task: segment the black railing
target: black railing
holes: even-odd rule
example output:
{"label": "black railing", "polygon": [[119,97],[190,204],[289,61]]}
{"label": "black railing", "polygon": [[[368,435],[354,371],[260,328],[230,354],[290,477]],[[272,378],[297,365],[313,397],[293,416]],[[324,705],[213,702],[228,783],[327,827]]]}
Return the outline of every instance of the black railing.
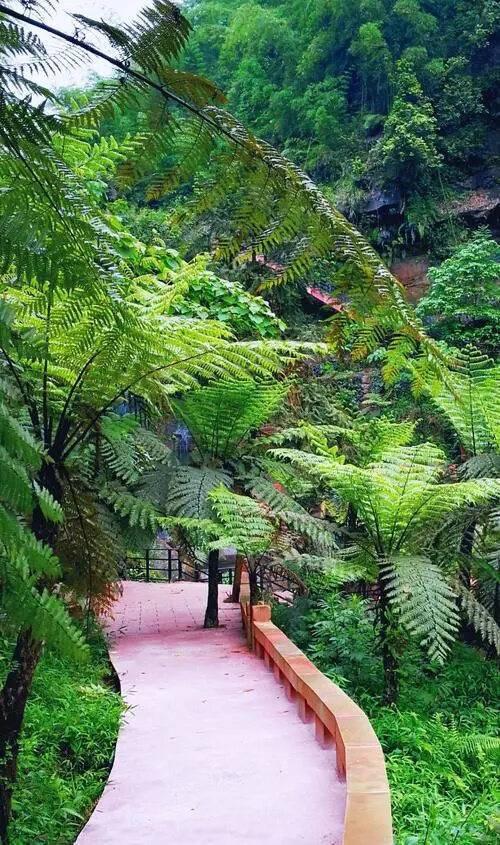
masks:
{"label": "black railing", "polygon": [[[174,581],[200,581],[204,582],[208,580],[208,566],[199,562],[184,565],[177,549],[160,547],[145,550],[145,552],[129,555],[124,559],[125,569],[125,576],[127,580],[164,581],[170,583]],[[219,567],[218,576],[219,583],[233,585],[235,564],[220,563]]]}
{"label": "black railing", "polygon": [[128,555],[125,559],[125,565],[126,577],[130,580],[145,580],[148,582],[152,580],[164,580],[170,582],[174,580],[183,580],[184,574],[182,562],[176,549],[167,549],[160,547],[145,550],[144,554],[140,554]]}
{"label": "black railing", "polygon": [[[206,582],[208,578],[208,565],[198,560],[192,563],[182,561],[178,549],[158,547],[146,550],[142,553],[127,555],[124,561],[124,577],[129,580],[144,581],[157,581],[169,583],[176,581],[193,581]],[[281,564],[262,562],[257,568],[257,581],[261,594],[272,593],[279,602],[292,603],[297,595],[307,595],[307,587],[299,576],[293,571]],[[219,564],[218,579],[220,584],[232,585],[234,581],[235,563],[222,560]]]}
{"label": "black railing", "polygon": [[[227,584],[232,585],[234,580],[235,564],[219,564],[218,573],[218,580],[219,584]],[[208,567],[204,565],[197,565],[196,570],[196,576],[195,580],[201,581],[203,582],[208,581]]]}
{"label": "black railing", "polygon": [[262,562],[257,568],[257,579],[258,585],[262,594],[269,593],[273,594],[277,601],[288,604],[293,604],[294,600],[297,595],[307,595],[308,591],[307,586],[295,572],[282,564]]}

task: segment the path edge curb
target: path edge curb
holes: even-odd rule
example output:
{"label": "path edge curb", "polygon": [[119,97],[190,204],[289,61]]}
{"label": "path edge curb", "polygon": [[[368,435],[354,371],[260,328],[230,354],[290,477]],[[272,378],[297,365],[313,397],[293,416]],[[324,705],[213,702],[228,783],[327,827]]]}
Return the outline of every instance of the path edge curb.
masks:
{"label": "path edge curb", "polygon": [[243,571],[240,598],[242,621],[249,647],[264,661],[278,682],[282,683],[289,699],[296,702],[302,721],[314,721],[317,741],[324,747],[331,745],[336,746],[337,768],[340,777],[345,778],[347,795],[342,845],[392,845],[393,839],[390,792],[382,748],[367,715],[349,696],[322,673],[271,620],[271,607],[263,603],[251,606],[248,573]]}

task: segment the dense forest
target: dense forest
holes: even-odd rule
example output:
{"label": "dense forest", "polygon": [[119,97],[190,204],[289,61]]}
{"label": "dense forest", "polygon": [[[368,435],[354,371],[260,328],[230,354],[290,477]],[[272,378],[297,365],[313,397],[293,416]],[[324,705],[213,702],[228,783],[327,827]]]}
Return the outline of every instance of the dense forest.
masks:
{"label": "dense forest", "polygon": [[310,4],[304,0],[247,2],[192,0],[186,5],[195,30],[185,56],[186,66],[215,80],[227,94],[231,110],[259,135],[281,149],[323,186],[336,206],[359,223],[375,245],[390,258],[412,253],[442,257],[465,236],[467,229],[482,223],[498,228],[500,198],[498,193],[499,117],[499,7],[496,0],[322,0]]}
{"label": "dense forest", "polygon": [[[108,778],[123,706],[108,660],[100,619],[112,613],[125,579],[139,577],[130,563],[166,537],[187,570],[209,581],[204,628],[219,628],[218,581],[223,550],[232,547],[248,572],[251,600],[271,602],[274,622],[368,714],[386,755],[397,845],[491,845],[498,840],[498,714],[500,626],[499,138],[498,118],[500,5],[496,0],[294,0],[285,3],[193,0],[182,5],[152,0],[139,18],[121,26],[91,19],[76,1],[75,31],[53,31],[56,48],[43,41],[52,19],[49,2],[0,3],[0,840],[15,845],[74,842]],[[97,51],[109,63],[109,76],[66,88],[66,70],[90,67]],[[296,587],[284,604],[265,580],[278,569]]]}

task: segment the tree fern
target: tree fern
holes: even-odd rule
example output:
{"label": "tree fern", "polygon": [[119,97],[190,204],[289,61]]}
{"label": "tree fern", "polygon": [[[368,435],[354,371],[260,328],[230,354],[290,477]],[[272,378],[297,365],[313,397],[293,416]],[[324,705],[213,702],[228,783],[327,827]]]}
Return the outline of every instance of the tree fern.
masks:
{"label": "tree fern", "polygon": [[414,447],[398,447],[384,453],[379,460],[364,468],[338,462],[321,455],[287,449],[272,449],[275,458],[289,462],[311,476],[322,480],[353,507],[366,535],[360,544],[378,566],[378,584],[383,594],[398,613],[403,624],[425,644],[434,659],[443,660],[457,627],[456,593],[453,576],[440,566],[440,546],[433,543],[450,519],[469,507],[486,506],[498,499],[500,492],[499,480],[485,478],[453,484],[440,483],[444,461],[444,454],[430,443]]}
{"label": "tree fern", "polygon": [[218,460],[223,462],[234,455],[237,449],[245,438],[273,415],[289,391],[289,383],[278,383],[258,384],[250,382],[227,383],[211,385],[185,394],[183,399],[171,402],[174,412],[190,430],[203,460]]}
{"label": "tree fern", "polygon": [[491,361],[472,346],[468,346],[463,350],[457,351],[456,363],[446,380],[439,386],[438,391],[432,398],[435,403],[448,418],[455,429],[465,449],[473,456],[477,456],[494,448],[500,449],[500,368],[493,366]]}

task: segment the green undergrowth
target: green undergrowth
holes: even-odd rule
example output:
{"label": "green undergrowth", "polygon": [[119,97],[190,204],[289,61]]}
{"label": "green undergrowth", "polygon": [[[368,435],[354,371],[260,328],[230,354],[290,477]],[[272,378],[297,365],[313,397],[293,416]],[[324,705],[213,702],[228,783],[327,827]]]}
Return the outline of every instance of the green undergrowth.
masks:
{"label": "green undergrowth", "polygon": [[444,667],[430,666],[415,647],[408,642],[404,669],[400,678],[401,689],[397,707],[383,705],[383,677],[372,613],[368,602],[358,596],[342,596],[330,589],[325,576],[313,576],[310,599],[302,599],[292,608],[277,606],[273,612],[273,619],[308,655],[324,673],[348,692],[368,714],[384,749],[392,797],[396,845],[469,845],[497,843],[500,839],[500,794],[498,773],[500,769],[499,711],[500,675],[497,663],[488,660],[477,650],[458,643]]}
{"label": "green undergrowth", "polygon": [[[19,762],[19,774],[14,794],[13,817],[10,827],[10,845],[70,845],[87,819],[106,782],[113,757],[123,705],[122,699],[110,683],[110,667],[103,638],[97,636],[93,642],[91,661],[85,664],[78,664],[49,651],[44,654],[38,668],[32,692],[27,706]],[[9,643],[5,641],[1,645],[0,659],[2,663],[9,652]]]}

